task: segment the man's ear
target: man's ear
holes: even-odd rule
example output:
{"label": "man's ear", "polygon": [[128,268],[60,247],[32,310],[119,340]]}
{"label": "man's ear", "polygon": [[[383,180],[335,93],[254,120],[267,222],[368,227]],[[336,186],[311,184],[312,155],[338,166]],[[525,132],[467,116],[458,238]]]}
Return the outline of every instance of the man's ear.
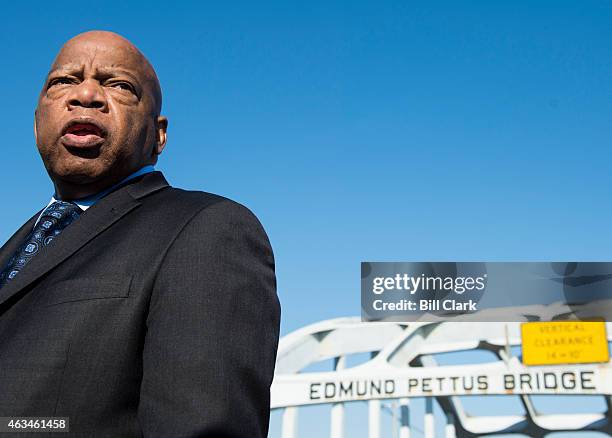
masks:
{"label": "man's ear", "polygon": [[156,146],[154,152],[155,155],[160,155],[164,149],[167,141],[167,130],[168,122],[167,118],[163,116],[159,116],[157,119],[157,133]]}
{"label": "man's ear", "polygon": [[34,122],[33,126],[35,139],[36,144],[38,144],[37,137],[37,129],[36,118],[37,112],[35,109],[34,118]]}

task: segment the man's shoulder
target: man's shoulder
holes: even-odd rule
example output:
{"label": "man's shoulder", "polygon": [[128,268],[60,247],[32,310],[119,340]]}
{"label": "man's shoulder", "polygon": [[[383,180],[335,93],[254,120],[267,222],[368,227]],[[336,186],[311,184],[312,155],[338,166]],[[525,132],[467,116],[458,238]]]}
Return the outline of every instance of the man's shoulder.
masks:
{"label": "man's shoulder", "polygon": [[203,191],[191,190],[168,186],[156,196],[149,197],[153,201],[174,208],[179,206],[185,209],[194,210],[199,210],[220,203],[226,203],[234,205],[241,205],[234,201],[221,195]]}
{"label": "man's shoulder", "polygon": [[179,216],[190,222],[204,222],[212,226],[221,227],[240,225],[262,229],[262,225],[252,211],[241,203],[221,195],[203,191],[189,190],[169,186],[154,195],[141,200],[141,202],[148,203],[158,211],[162,210],[175,217]]}

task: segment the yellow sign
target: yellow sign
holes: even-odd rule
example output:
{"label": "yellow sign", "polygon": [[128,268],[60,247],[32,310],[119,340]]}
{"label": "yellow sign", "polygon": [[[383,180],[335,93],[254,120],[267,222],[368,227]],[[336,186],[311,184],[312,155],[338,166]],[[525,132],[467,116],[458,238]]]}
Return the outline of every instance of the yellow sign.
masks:
{"label": "yellow sign", "polygon": [[521,324],[522,349],[523,363],[527,365],[542,365],[608,362],[609,358],[609,353],[605,322],[583,321],[556,321],[552,322],[530,322]]}

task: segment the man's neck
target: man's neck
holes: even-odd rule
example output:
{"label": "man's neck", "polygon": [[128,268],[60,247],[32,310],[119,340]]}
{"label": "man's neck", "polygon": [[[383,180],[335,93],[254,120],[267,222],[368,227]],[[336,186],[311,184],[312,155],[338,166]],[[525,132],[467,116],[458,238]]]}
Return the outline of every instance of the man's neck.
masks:
{"label": "man's neck", "polygon": [[125,177],[110,183],[103,183],[96,185],[70,187],[55,185],[55,192],[52,199],[76,202],[81,201],[86,201],[92,199],[99,199],[111,191],[118,186],[132,179],[144,174],[149,173],[155,170],[154,165],[146,165]]}
{"label": "man's neck", "polygon": [[98,190],[94,192],[90,191],[78,193],[76,194],[70,193],[70,196],[66,196],[62,193],[59,194],[56,187],[56,192],[53,196],[53,200],[61,200],[74,202],[78,204],[80,203],[92,205],[98,200],[115,189],[117,187],[137,177],[154,171],[155,169],[153,165],[147,165],[143,167],[117,182],[101,190]]}

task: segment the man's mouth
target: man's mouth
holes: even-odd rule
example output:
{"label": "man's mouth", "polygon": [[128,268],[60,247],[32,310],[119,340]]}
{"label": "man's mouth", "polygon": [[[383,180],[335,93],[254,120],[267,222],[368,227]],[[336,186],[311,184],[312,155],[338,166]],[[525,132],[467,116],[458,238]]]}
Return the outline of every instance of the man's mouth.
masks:
{"label": "man's mouth", "polygon": [[63,132],[63,136],[61,137],[62,143],[66,146],[76,148],[91,148],[101,145],[105,140],[106,133],[102,127],[97,123],[93,121],[83,120],[84,121],[76,120],[75,121],[69,122]]}

